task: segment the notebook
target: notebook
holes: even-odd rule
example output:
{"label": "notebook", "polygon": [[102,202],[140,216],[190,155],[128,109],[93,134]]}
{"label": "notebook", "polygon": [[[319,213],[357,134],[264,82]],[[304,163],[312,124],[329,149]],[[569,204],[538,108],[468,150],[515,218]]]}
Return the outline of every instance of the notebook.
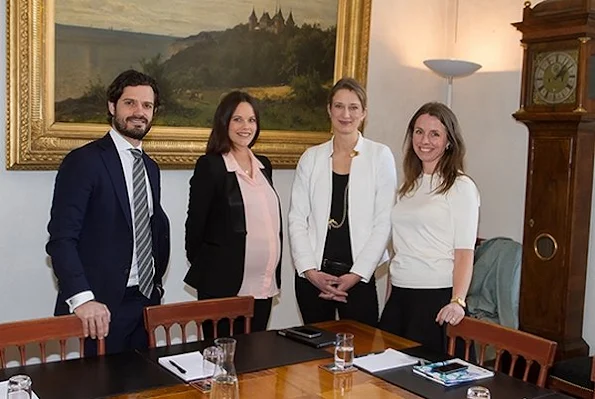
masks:
{"label": "notebook", "polygon": [[290,329],[283,329],[276,332],[280,335],[315,348],[321,348],[335,344],[336,333],[316,328],[317,327],[308,326],[309,329],[315,330],[321,332],[320,336],[312,338],[308,338],[298,335],[292,333]]}
{"label": "notebook", "polygon": [[418,364],[419,359],[391,348],[389,348],[379,353],[373,353],[359,356],[354,359],[354,365],[358,367],[366,370],[371,373],[373,373],[389,369]]}
{"label": "notebook", "polygon": [[194,352],[189,352],[176,355],[161,357],[158,360],[159,364],[177,376],[185,381],[190,381],[208,377],[211,376],[203,370],[203,357],[200,351],[196,351]]}
{"label": "notebook", "polygon": [[[455,359],[418,366],[413,366],[413,372],[419,375],[446,386],[452,386],[467,382],[488,378],[494,376],[494,372],[461,360],[462,359],[455,358]],[[442,373],[434,371],[436,367],[447,365],[454,362],[463,364],[467,366],[465,370],[448,373]]]}

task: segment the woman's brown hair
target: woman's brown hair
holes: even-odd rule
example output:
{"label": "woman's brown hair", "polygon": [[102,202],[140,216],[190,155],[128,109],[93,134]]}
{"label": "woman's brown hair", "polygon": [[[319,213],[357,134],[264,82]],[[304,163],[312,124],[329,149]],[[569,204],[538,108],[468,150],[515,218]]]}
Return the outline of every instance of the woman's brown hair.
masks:
{"label": "woman's brown hair", "polygon": [[232,143],[228,132],[231,118],[239,104],[243,102],[250,104],[254,112],[256,119],[256,130],[253,138],[247,147],[251,148],[255,143],[259,136],[260,130],[260,124],[259,111],[255,99],[246,92],[238,91],[232,91],[225,96],[220,102],[215,112],[213,123],[213,127],[207,143],[206,154],[221,154],[228,153],[232,148]]}
{"label": "woman's brown hair", "polygon": [[450,108],[443,104],[438,102],[431,102],[425,104],[414,114],[409,123],[404,141],[403,148],[405,154],[403,162],[404,180],[398,192],[399,198],[415,190],[418,183],[418,179],[423,172],[422,162],[416,154],[413,148],[412,141],[412,137],[417,119],[421,116],[427,114],[436,118],[440,121],[445,128],[447,133],[447,143],[445,151],[439,160],[432,175],[437,175],[441,180],[440,185],[434,190],[438,194],[444,194],[451,188],[457,177],[464,173],[464,158],[466,150],[458,120]]}

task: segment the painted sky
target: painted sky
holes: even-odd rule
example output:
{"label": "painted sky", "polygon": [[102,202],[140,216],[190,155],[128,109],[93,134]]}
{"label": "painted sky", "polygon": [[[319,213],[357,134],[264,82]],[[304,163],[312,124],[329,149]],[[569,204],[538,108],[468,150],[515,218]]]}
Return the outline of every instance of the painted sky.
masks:
{"label": "painted sky", "polygon": [[280,6],[285,17],[292,11],[297,26],[306,23],[317,23],[324,27],[336,25],[337,1],[331,0],[165,0],[145,0],[141,2],[122,0],[55,0],[56,23],[83,26],[184,37],[196,34],[201,31],[220,30],[235,26],[239,23],[246,23],[253,6],[259,19],[265,9],[273,16],[276,7]]}

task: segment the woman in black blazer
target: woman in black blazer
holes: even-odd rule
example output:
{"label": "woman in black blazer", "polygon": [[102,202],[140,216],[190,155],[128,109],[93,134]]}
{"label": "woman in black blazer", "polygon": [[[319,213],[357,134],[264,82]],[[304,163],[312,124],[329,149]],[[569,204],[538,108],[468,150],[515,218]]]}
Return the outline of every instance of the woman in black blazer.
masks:
{"label": "woman in black blazer", "polygon": [[[268,157],[254,155],[250,149],[258,138],[260,129],[259,114],[254,100],[249,94],[234,90],[223,98],[217,108],[205,155],[198,159],[191,179],[188,211],[186,225],[185,248],[190,267],[184,281],[197,290],[198,299],[207,299],[247,295],[255,297],[255,311],[251,326],[252,331],[266,330],[271,310],[273,297],[279,293],[282,238],[279,200],[272,183],[272,168]],[[234,333],[243,332],[243,320],[235,320]],[[219,327],[224,332],[229,328],[220,323]]]}

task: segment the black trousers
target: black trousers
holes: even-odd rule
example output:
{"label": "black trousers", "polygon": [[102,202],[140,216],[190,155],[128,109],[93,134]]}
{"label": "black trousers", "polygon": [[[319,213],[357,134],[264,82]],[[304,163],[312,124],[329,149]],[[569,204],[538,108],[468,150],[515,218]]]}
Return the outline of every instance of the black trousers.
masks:
{"label": "black trousers", "polygon": [[[143,309],[147,306],[159,304],[161,299],[158,289],[154,288],[152,295],[150,299],[141,294],[137,286],[126,288],[122,302],[117,311],[112,312],[108,335],[105,340],[106,353],[110,354],[138,350],[143,350],[148,348],[148,336],[144,324],[144,318]],[[92,356],[97,354],[97,345],[96,341],[88,338],[85,342],[85,352],[86,356]]]}
{"label": "black trousers", "polygon": [[[251,332],[266,331],[272,307],[272,302],[273,298],[268,298],[266,299],[256,299],[254,307],[254,315],[251,321]],[[222,319],[217,324],[217,337],[226,337],[230,336],[230,324],[228,319]],[[203,336],[206,341],[214,338],[213,321],[205,321],[202,326],[203,330]],[[233,328],[234,335],[244,333],[245,331],[244,327],[245,321],[245,317],[239,317],[234,321]],[[208,298],[198,298],[200,299],[206,299]]]}
{"label": "black trousers", "polygon": [[338,302],[319,298],[320,290],[311,283],[306,278],[302,278],[295,274],[295,291],[298,304],[304,324],[308,324],[325,321],[335,320],[337,310],[341,319],[348,319],[355,320],[376,327],[378,322],[378,300],[375,280],[373,275],[368,283],[360,282],[353,286],[348,292],[347,303]]}
{"label": "black trousers", "polygon": [[[392,286],[392,291],[383,311],[379,324],[379,328],[394,334],[417,342],[434,352],[447,353],[448,341],[446,333],[446,324],[440,326],[435,320],[440,309],[449,303],[452,297],[452,288],[430,289],[417,289],[403,288]],[[464,358],[464,341],[457,339],[455,353],[457,357]],[[471,362],[475,359],[475,352],[472,345],[470,355]]]}

